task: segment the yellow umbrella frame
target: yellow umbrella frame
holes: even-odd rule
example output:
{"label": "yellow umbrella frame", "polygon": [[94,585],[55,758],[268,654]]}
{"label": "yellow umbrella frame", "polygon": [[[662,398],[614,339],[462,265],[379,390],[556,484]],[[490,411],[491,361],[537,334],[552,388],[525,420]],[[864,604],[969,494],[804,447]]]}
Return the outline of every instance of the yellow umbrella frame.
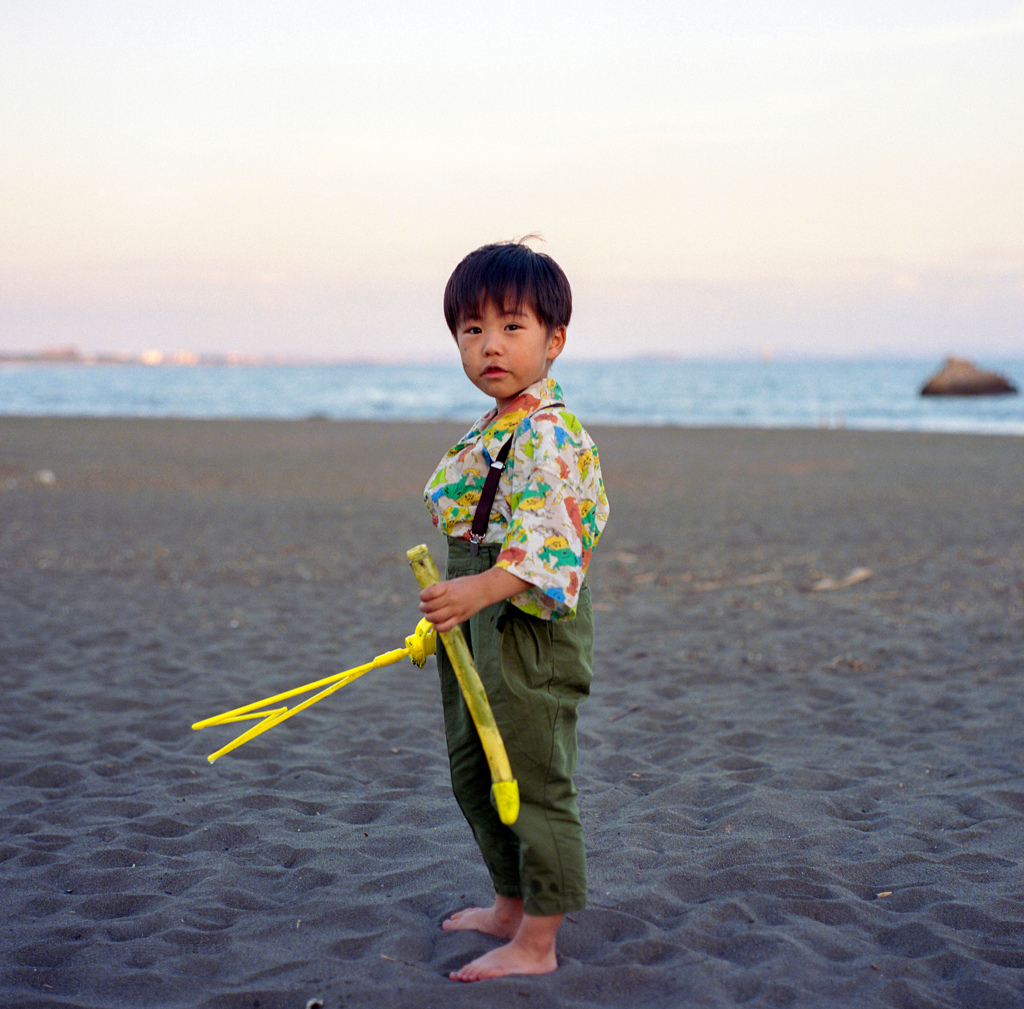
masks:
{"label": "yellow umbrella frame", "polygon": [[[423,667],[427,657],[436,651],[436,632],[426,619],[419,622],[414,633],[406,638],[404,647],[384,653],[362,665],[194,723],[191,728],[197,730],[217,725],[256,720],[256,724],[207,757],[210,763],[328,696],[366,673],[409,657],[414,664]],[[519,794],[502,738],[461,628],[439,634],[453,667],[469,712],[475,724],[491,772],[493,800],[502,822],[509,825],[517,821],[519,809]],[[412,571],[422,589],[441,580],[439,571],[426,545],[419,545],[406,552]],[[293,707],[268,707],[310,692],[318,691]]]}

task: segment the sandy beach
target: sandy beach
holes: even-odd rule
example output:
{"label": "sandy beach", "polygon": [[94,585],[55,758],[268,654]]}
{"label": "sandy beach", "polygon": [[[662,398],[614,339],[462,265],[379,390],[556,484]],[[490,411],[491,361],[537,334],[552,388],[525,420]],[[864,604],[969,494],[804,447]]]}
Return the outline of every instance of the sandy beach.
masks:
{"label": "sandy beach", "polygon": [[205,758],[239,731],[230,726],[191,731],[193,721],[355,665],[402,644],[419,619],[405,549],[427,541],[440,562],[444,549],[419,500],[425,476],[460,431],[459,425],[0,418],[0,878],[8,903],[0,952],[0,1004],[21,1009],[400,1007],[889,1007],[909,1009],[1024,1007],[1024,724],[1024,439],[856,432],[596,428],[613,515],[589,574],[599,620],[593,697],[581,710],[579,788],[589,853],[591,904],[562,927],[559,971],[546,977],[457,985],[446,973],[494,945],[485,937],[439,930],[448,912],[490,898],[485,873],[449,789],[433,660],[375,671],[211,766]]}

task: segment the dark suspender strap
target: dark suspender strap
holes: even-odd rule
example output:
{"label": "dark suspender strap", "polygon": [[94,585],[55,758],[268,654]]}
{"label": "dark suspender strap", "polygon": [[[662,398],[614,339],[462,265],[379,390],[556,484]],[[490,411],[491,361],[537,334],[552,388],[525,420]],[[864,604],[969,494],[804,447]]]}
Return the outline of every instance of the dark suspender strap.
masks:
{"label": "dark suspender strap", "polygon": [[513,434],[502,446],[489,468],[477,507],[475,511],[470,534],[471,552],[473,556],[479,555],[479,545],[483,538],[488,526],[490,514],[500,478],[509,454],[514,438]]}
{"label": "dark suspender strap", "polygon": [[[491,510],[499,482],[514,439],[514,434],[507,439],[490,465],[472,523],[470,537],[470,551],[473,556],[479,555],[479,546],[487,530]],[[559,401],[545,406],[544,409],[552,409],[565,406]]]}

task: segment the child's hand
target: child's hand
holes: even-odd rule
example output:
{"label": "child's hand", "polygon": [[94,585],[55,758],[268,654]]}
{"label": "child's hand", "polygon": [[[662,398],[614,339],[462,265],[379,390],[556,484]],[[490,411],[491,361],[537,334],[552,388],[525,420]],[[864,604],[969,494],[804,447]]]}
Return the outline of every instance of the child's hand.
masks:
{"label": "child's hand", "polygon": [[475,576],[465,576],[429,586],[420,593],[420,610],[439,633],[449,631],[477,613],[483,607],[479,602],[479,593],[474,591],[473,584]]}
{"label": "child's hand", "polygon": [[487,606],[514,596],[529,587],[529,583],[500,568],[492,568],[479,574],[463,576],[434,584],[422,590],[420,594],[420,610],[440,634],[449,631],[470,618]]}

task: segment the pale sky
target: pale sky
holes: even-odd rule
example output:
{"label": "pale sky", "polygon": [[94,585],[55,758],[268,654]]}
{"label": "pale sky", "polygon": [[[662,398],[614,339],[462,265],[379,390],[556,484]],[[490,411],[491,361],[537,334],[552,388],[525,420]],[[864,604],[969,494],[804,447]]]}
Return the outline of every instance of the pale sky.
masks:
{"label": "pale sky", "polygon": [[636,2],[290,1],[135,3],[69,0],[4,0],[0,38],[0,352],[73,344],[85,351],[156,349],[375,358],[453,358],[440,306],[444,282],[461,255],[486,242],[537,232],[573,282],[576,306],[567,352],[578,358],[649,354],[754,356],[770,344],[778,355],[1020,356],[1024,349],[1024,3],[968,0]]}

